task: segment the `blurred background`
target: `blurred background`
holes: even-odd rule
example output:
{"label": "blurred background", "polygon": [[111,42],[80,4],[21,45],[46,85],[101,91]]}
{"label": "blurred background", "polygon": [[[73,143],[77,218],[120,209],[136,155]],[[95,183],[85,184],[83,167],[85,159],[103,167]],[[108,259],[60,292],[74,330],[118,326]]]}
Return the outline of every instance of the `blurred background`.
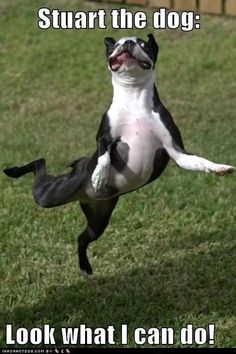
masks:
{"label": "blurred background", "polygon": [[[224,14],[232,16],[236,16],[236,4],[235,0],[104,0],[104,2],[110,3],[134,4],[136,5],[147,6],[152,8],[163,7],[170,9],[181,10],[199,11],[204,13],[213,14]],[[103,0],[96,0],[101,2]]]}

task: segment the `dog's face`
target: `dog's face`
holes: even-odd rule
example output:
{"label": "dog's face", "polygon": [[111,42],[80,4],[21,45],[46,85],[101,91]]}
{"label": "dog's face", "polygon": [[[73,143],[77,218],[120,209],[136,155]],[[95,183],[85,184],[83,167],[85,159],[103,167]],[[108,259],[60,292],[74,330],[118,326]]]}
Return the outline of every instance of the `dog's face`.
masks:
{"label": "dog's face", "polygon": [[129,37],[123,38],[116,42],[114,38],[108,37],[105,38],[106,51],[106,55],[109,69],[114,73],[118,75],[134,75],[140,74],[144,75],[154,69],[155,64],[157,60],[158,50],[158,46],[152,34],[148,34],[148,41],[143,40],[135,37]]}

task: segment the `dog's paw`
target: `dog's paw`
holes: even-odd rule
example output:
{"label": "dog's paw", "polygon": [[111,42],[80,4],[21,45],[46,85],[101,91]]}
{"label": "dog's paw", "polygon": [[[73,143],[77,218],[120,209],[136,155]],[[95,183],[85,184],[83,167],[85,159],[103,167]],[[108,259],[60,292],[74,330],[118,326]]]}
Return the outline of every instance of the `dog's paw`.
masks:
{"label": "dog's paw", "polygon": [[98,191],[107,183],[109,175],[110,161],[110,157],[107,151],[105,154],[98,158],[98,163],[92,175],[91,181],[94,188],[96,192]]}
{"label": "dog's paw", "polygon": [[89,273],[85,270],[81,270],[80,272],[82,277],[85,279],[91,279],[95,278],[95,275],[91,273]]}
{"label": "dog's paw", "polygon": [[18,178],[20,176],[19,171],[20,169],[19,168],[15,166],[16,167],[6,168],[2,171],[9,177],[16,178]]}
{"label": "dog's paw", "polygon": [[234,167],[229,165],[217,164],[215,168],[210,171],[211,172],[213,172],[220,176],[222,176],[233,173],[234,171]]}
{"label": "dog's paw", "polygon": [[98,164],[95,169],[92,175],[92,185],[97,193],[107,182],[109,173],[109,165],[100,165]]}

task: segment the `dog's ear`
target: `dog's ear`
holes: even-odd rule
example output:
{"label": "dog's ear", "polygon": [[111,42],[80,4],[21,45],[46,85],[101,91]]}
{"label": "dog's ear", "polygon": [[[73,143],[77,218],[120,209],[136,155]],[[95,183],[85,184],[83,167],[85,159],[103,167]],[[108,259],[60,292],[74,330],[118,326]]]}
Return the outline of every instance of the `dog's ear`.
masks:
{"label": "dog's ear", "polygon": [[104,40],[104,42],[107,47],[114,46],[114,45],[116,42],[114,38],[110,37],[105,37]]}
{"label": "dog's ear", "polygon": [[152,34],[148,34],[148,45],[150,46],[151,50],[152,50],[154,63],[156,62],[159,49],[159,47],[153,35]]}
{"label": "dog's ear", "polygon": [[114,49],[114,46],[116,42],[114,38],[110,37],[105,37],[104,40],[104,42],[106,46],[106,55],[107,61],[108,59],[112,53]]}

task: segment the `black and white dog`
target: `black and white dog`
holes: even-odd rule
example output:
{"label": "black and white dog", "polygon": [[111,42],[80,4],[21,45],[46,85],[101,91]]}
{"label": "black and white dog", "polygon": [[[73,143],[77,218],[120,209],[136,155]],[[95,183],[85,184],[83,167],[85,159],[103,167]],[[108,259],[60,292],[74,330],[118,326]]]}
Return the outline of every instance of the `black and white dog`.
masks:
{"label": "black and white dog", "polygon": [[120,195],[133,191],[151,182],[159,177],[167,165],[170,158],[174,160],[179,167],[190,170],[212,172],[222,176],[232,172],[234,168],[228,165],[216,164],[204,158],[186,152],[180,133],[170,114],[160,100],[156,86],[154,68],[157,60],[158,46],[152,34],[148,34],[148,42],[135,37],[123,38],[116,42],[113,38],[105,38],[106,52],[108,67],[111,72],[114,92],[111,106],[103,116],[97,135],[97,151],[90,157],[83,157],[71,163],[71,172],[55,177],[47,174],[44,159],[39,159],[21,167],[6,168],[4,171],[8,176],[16,178],[30,172],[34,173],[33,197],[40,206],[47,208],[54,207],[78,200],[87,219],[87,226],[78,239],[78,248],[79,264],[83,275],[93,274],[86,252],[89,244],[103,234]]}

